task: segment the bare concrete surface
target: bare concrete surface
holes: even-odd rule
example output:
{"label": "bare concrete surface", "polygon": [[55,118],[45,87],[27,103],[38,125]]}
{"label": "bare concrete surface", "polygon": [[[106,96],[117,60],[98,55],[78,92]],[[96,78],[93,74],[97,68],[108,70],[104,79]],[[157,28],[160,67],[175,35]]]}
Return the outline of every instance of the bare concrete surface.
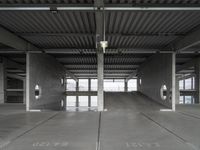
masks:
{"label": "bare concrete surface", "polygon": [[8,146],[7,149],[12,150],[42,150],[46,149],[51,150],[67,150],[65,149],[74,150],[93,150],[96,148],[96,144],[98,131],[97,129],[98,125],[98,113],[91,112],[73,113],[71,113],[61,112],[56,115],[41,125],[36,128],[25,134],[21,137],[17,139]]}
{"label": "bare concrete surface", "polygon": [[178,104],[180,105],[176,105],[176,110],[179,112],[185,113],[191,115],[195,116],[200,118],[200,105],[198,104],[188,104],[184,105]]}
{"label": "bare concrete surface", "polygon": [[[199,150],[200,132],[199,128],[200,124],[200,119],[184,114],[182,109],[176,112],[159,112],[162,106],[137,93],[105,93],[105,106],[108,110],[100,113],[98,112],[63,112],[59,111],[45,112],[39,112],[25,113],[22,106],[0,105],[0,133],[1,149],[10,150]],[[199,112],[196,107],[195,112]]]}
{"label": "bare concrete surface", "polygon": [[[106,107],[108,110],[108,112],[102,112],[100,141],[101,149],[106,150],[134,150],[132,149],[138,150],[142,149],[149,150],[190,150],[194,149],[193,145],[183,140],[182,138],[178,137],[173,133],[165,128],[165,124],[163,124],[163,127],[156,123],[152,119],[147,117],[156,114],[163,119],[165,123],[171,124],[172,127],[177,128],[173,121],[169,122],[162,114],[166,115],[170,118],[177,118],[173,116],[178,116],[176,122],[180,122],[186,116],[181,116],[176,113],[162,112],[158,111],[163,107],[158,104],[147,100],[147,98],[136,93],[132,94],[120,93],[111,93],[113,94],[108,93],[106,97],[107,98]],[[194,118],[190,118],[191,123],[196,120]],[[182,126],[186,126],[183,123]],[[156,116],[154,119],[157,120]],[[200,133],[198,138],[200,138]],[[198,129],[198,127],[195,128]]]}

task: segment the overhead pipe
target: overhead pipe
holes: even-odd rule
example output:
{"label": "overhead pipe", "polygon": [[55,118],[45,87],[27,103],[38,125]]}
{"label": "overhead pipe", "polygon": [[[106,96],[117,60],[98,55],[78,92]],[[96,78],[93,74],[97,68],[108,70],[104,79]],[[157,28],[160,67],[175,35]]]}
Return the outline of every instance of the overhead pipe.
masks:
{"label": "overhead pipe", "polygon": [[[200,11],[200,7],[107,7],[105,6],[104,10],[107,11]],[[0,11],[50,11],[51,9],[51,7],[0,7]],[[58,6],[60,7],[54,7],[56,10],[61,11],[94,11],[99,10],[98,8],[94,7],[62,7]],[[103,11],[102,7],[100,10]]]}
{"label": "overhead pipe", "polygon": [[50,9],[50,7],[0,7],[0,11],[49,11]]}

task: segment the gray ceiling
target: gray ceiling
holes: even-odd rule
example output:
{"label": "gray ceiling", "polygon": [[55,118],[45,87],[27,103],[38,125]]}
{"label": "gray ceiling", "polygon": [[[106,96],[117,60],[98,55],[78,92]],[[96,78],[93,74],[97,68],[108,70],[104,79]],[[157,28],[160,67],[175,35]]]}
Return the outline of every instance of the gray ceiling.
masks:
{"label": "gray ceiling", "polygon": [[[200,28],[200,11],[106,11],[106,39],[109,44],[109,46],[105,54],[105,77],[114,78],[125,78],[135,70],[149,57],[158,51],[172,50],[168,48],[174,45],[173,43],[184,37],[192,31]],[[0,26],[1,26],[33,44],[53,56],[59,61],[66,66],[67,69],[78,77],[96,77],[96,63],[95,34],[96,28],[95,15],[95,11],[59,11],[55,14],[50,11],[0,11]],[[93,0],[2,0],[0,3],[0,7],[11,6],[27,6],[61,4],[72,4],[75,6],[83,6],[81,5],[93,6]],[[172,5],[184,5],[199,6],[200,2],[199,0],[105,0],[104,3],[108,6],[112,4],[119,5],[153,5],[157,6]],[[6,47],[2,47],[0,44],[0,52],[3,51],[2,55],[21,63],[25,63],[25,54],[10,54],[9,51],[13,49]],[[196,53],[189,54],[187,53],[177,54],[177,65],[180,65],[192,58],[199,55]],[[191,52],[199,52],[199,45],[187,50]]]}

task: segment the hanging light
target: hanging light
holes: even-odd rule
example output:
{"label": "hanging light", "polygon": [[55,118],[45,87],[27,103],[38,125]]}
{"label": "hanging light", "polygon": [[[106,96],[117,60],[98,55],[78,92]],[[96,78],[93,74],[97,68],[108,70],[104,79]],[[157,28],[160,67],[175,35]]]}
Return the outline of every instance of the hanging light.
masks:
{"label": "hanging light", "polygon": [[103,49],[103,53],[105,53],[105,51],[108,46],[108,41],[105,40],[105,13],[104,4],[103,7],[103,41],[100,41],[100,45]]}

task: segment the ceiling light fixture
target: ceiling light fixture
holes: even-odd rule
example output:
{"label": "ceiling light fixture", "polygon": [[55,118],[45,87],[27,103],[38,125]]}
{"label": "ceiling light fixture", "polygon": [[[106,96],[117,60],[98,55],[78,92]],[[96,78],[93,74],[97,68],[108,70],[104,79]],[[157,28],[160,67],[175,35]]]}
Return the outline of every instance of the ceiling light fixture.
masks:
{"label": "ceiling light fixture", "polygon": [[106,32],[105,34],[105,24],[106,26],[105,21],[106,23],[105,18],[105,8],[103,3],[103,41],[100,41],[100,45],[103,49],[103,53],[105,53],[105,51],[108,46],[108,41],[105,40],[106,37],[105,36]]}
{"label": "ceiling light fixture", "polygon": [[108,41],[100,41],[100,44],[103,49],[104,54],[105,52],[105,50],[108,46]]}
{"label": "ceiling light fixture", "polygon": [[57,14],[58,12],[57,8],[55,7],[51,7],[50,10],[52,14]]}

